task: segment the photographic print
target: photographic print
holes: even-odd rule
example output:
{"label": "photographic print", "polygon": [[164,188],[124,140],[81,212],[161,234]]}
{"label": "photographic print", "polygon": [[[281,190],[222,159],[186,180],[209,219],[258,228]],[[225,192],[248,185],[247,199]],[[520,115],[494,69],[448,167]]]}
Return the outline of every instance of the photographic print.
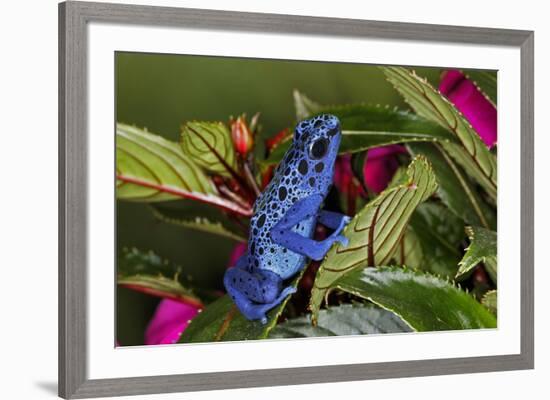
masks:
{"label": "photographic print", "polygon": [[497,71],[462,69],[458,66],[421,67],[123,52],[116,52],[116,233],[117,247],[116,344],[122,346],[403,333],[497,328]]}

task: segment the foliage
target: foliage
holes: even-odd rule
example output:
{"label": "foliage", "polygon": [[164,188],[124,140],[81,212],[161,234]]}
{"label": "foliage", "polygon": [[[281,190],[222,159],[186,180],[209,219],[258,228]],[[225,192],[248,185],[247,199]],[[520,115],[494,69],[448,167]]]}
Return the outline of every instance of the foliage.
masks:
{"label": "foliage", "polygon": [[[290,282],[298,291],[269,312],[267,324],[245,319],[227,296],[216,287],[198,287],[188,275],[185,266],[176,265],[152,253],[133,248],[119,250],[117,270],[118,285],[157,296],[193,304],[202,309],[181,334],[179,343],[327,336],[463,329],[492,328],[497,327],[497,251],[496,216],[497,166],[495,153],[488,149],[463,114],[440,92],[413,71],[399,67],[381,67],[382,72],[389,82],[410,106],[411,110],[365,104],[323,105],[297,90],[293,94],[297,121],[322,113],[335,114],[341,121],[343,135],[340,150],[341,159],[348,157],[354,191],[345,191],[335,182],[336,188],[326,200],[325,208],[341,212],[341,204],[354,204],[352,219],[342,233],[350,240],[348,245],[335,244],[319,264],[312,263]],[[116,127],[116,200],[145,203],[159,222],[179,226],[182,230],[195,231],[238,242],[246,242],[255,199],[272,177],[273,170],[291,144],[292,130],[283,124],[264,144],[257,134],[261,128],[257,114],[249,121],[244,114],[226,121],[187,121],[182,126],[179,141],[170,141],[143,128],[120,123]],[[369,168],[370,150],[389,145],[400,145],[405,151],[393,156],[400,166],[386,189],[376,194],[365,182],[365,172]],[[492,104],[496,106],[496,78],[493,72],[465,70],[465,74]],[[197,207],[177,207],[183,202]],[[486,272],[491,279],[483,281]]]}
{"label": "foliage", "polygon": [[177,198],[177,192],[188,193],[199,193],[203,195],[214,195],[216,191],[207,175],[198,167],[193,159],[185,155],[177,144],[149,132],[147,130],[119,123],[116,130],[117,164],[117,195],[118,199],[148,201],[146,202],[169,200]]}
{"label": "foliage", "polygon": [[465,235],[459,219],[441,204],[434,202],[428,202],[420,205],[412,215],[408,228],[402,240],[404,241],[394,257],[396,263],[400,265],[406,265],[415,269],[425,270],[437,275],[448,278],[453,278],[456,273],[461,256],[461,252],[456,245],[462,240]]}
{"label": "foliage", "polygon": [[423,154],[430,162],[439,183],[437,192],[438,196],[441,200],[451,212],[460,218],[466,223],[493,229],[496,225],[496,212],[488,205],[484,201],[481,194],[476,190],[474,185],[471,181],[465,174],[463,170],[440,145],[427,143],[408,143],[407,146],[411,154]]}
{"label": "foliage", "polygon": [[[196,318],[192,322],[182,335],[179,341],[181,343],[245,340],[266,338],[277,322],[286,305],[288,298],[283,302],[267,313],[268,321],[265,325],[258,321],[249,321],[239,312],[229,296],[225,295],[210,305]],[[296,287],[301,276],[301,274],[293,281],[292,286]]]}
{"label": "foliage", "polygon": [[116,193],[118,199],[151,202],[171,200],[182,198],[197,200],[247,216],[251,214],[251,210],[243,208],[242,204],[232,203],[220,197],[212,181],[202,169],[198,166],[196,161],[185,154],[178,145],[146,130],[119,123],[116,132],[116,141],[117,153],[116,168],[117,188]]}
{"label": "foliage", "polygon": [[429,164],[425,158],[419,156],[411,162],[406,174],[400,182],[386,190],[370,202],[352,219],[342,233],[350,240],[348,246],[336,245],[328,252],[318,271],[311,297],[310,307],[315,321],[324,296],[339,278],[361,267],[384,265],[391,259],[397,247],[409,220],[416,207],[422,202],[428,199],[435,191],[437,186],[434,175]]}
{"label": "foliage", "polygon": [[236,174],[236,155],[233,146],[230,133],[228,129],[223,123],[201,122],[189,122],[183,128],[181,139],[181,147],[184,153],[195,161],[199,166],[203,167],[206,171],[215,173],[227,177]]}
{"label": "foliage", "polygon": [[318,319],[317,325],[312,325],[311,315],[306,315],[296,318],[288,320],[276,326],[269,334],[269,338],[291,338],[371,334],[378,334],[408,332],[412,331],[410,327],[400,318],[392,312],[376,306],[373,304],[366,304],[354,303],[330,307],[320,311]]}
{"label": "foliage", "polygon": [[347,274],[337,281],[335,286],[340,289],[371,301],[384,308],[393,312],[411,326],[414,330],[421,331],[452,330],[461,329],[496,328],[496,319],[473,297],[449,282],[428,273],[414,271],[401,267],[383,267],[373,268],[369,267]]}
{"label": "foliage", "polygon": [[497,303],[498,305],[497,296],[497,290],[491,290],[484,295],[482,299],[482,304],[488,308],[492,313],[496,315],[497,313]]}
{"label": "foliage", "polygon": [[[458,141],[449,131],[437,124],[416,114],[396,109],[371,105],[360,104],[354,105],[320,107],[316,109],[302,109],[301,114],[307,117],[321,113],[327,113],[337,116],[341,121],[343,128],[340,150],[341,154],[361,152],[370,148],[399,143],[420,142],[442,142],[453,143]],[[290,134],[270,155],[264,163],[269,164],[275,164],[279,162],[291,143]],[[306,97],[299,93],[294,96]]]}
{"label": "foliage", "polygon": [[495,105],[497,104],[497,82],[496,75],[490,71],[469,69],[463,71],[467,78],[471,80],[486,97]]}
{"label": "foliage", "polygon": [[467,227],[466,231],[471,242],[459,264],[459,269],[457,273],[457,279],[461,279],[472,271],[479,263],[483,262],[487,270],[496,284],[497,270],[497,234],[493,231],[478,227]]}
{"label": "foliage", "polygon": [[384,72],[390,81],[403,96],[417,114],[435,122],[452,132],[460,144],[448,142],[441,142],[441,146],[447,151],[452,158],[456,160],[476,182],[483,186],[487,194],[496,200],[497,174],[496,157],[487,148],[470,124],[454,106],[425,80],[420,78],[413,72],[401,67],[383,67]]}
{"label": "foliage", "polygon": [[151,206],[153,215],[158,219],[163,222],[190,229],[204,232],[238,241],[247,242],[246,234],[247,232],[243,227],[238,225],[230,220],[218,209],[211,207],[206,207],[200,204],[196,204],[193,208],[188,207],[184,208],[180,207],[157,204]]}
{"label": "foliage", "polygon": [[189,277],[185,275],[182,267],[173,264],[151,252],[142,252],[134,248],[132,249],[123,249],[118,257],[117,270],[117,284],[123,286],[148,293],[177,300],[195,305],[202,306],[202,301],[191,287],[191,281]]}

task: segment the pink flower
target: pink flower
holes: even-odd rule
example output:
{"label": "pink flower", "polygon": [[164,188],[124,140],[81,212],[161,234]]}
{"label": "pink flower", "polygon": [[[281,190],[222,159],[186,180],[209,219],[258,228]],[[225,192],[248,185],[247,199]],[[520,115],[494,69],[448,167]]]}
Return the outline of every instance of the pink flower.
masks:
{"label": "pink flower", "polygon": [[407,153],[404,147],[400,145],[389,145],[387,146],[377,147],[368,150],[366,162],[363,169],[365,184],[371,191],[378,193],[384,190],[393,177],[394,174],[399,167],[399,163],[397,158],[398,154]]}
{"label": "pink flower", "polygon": [[201,308],[197,306],[169,299],[163,299],[158,305],[153,317],[146,328],[145,335],[145,344],[149,345],[164,344],[172,344],[177,342],[182,333],[188,325],[190,320],[196,316]]}
{"label": "pink flower", "polygon": [[444,72],[439,88],[440,92],[446,96],[464,116],[470,123],[488,147],[493,147],[497,140],[497,111],[495,107],[478,89],[474,83],[466,78],[460,71],[454,70]]}
{"label": "pink flower", "polygon": [[[405,148],[400,145],[390,145],[368,149],[366,162],[363,168],[364,182],[368,189],[378,193],[385,189],[399,166],[397,155],[406,152]],[[335,166],[334,181],[335,185],[340,192],[350,196],[363,195],[364,191],[355,178],[351,166],[351,155],[346,154],[337,158]]]}
{"label": "pink flower", "polygon": [[[149,345],[164,344],[172,344],[178,341],[182,333],[187,327],[192,319],[198,314],[201,307],[195,304],[185,303],[171,299],[165,298],[159,304],[145,331],[145,344]],[[238,243],[231,252],[228,268],[234,266],[236,262],[247,250],[247,243]]]}
{"label": "pink flower", "polygon": [[359,183],[354,177],[351,165],[351,155],[345,154],[337,158],[335,163],[334,182],[337,189],[343,194],[351,194],[356,195],[359,189]]}
{"label": "pink flower", "polygon": [[[389,145],[368,149],[366,161],[363,168],[364,182],[365,186],[373,192],[378,193],[385,189],[399,166],[397,155],[406,152],[405,148],[400,145]],[[345,195],[347,199],[347,205],[346,212],[350,215],[355,214],[356,200],[356,196],[366,196],[363,187],[354,175],[351,165],[351,155],[345,154],[337,158],[335,166],[334,183],[339,192]]]}

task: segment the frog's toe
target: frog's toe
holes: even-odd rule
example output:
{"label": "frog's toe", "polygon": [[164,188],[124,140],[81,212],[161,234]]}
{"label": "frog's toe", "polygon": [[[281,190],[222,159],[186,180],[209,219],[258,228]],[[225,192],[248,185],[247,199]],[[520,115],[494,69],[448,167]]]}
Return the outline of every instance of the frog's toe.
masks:
{"label": "frog's toe", "polygon": [[339,227],[335,230],[335,234],[338,235],[342,232],[347,225],[348,225],[352,218],[348,216],[343,216],[340,223]]}
{"label": "frog's toe", "polygon": [[295,287],[289,286],[282,290],[278,297],[272,304],[274,306],[278,305],[286,299],[286,297],[295,293],[296,293],[297,289]]}
{"label": "frog's toe", "polygon": [[340,243],[345,247],[347,247],[349,244],[349,239],[343,235],[339,235],[335,237],[335,242],[339,242]]}
{"label": "frog's toe", "polygon": [[268,318],[264,315],[260,320],[262,324],[263,325],[267,324],[268,319],[266,319]]}
{"label": "frog's toe", "polygon": [[286,287],[281,293],[280,298],[283,299],[287,297],[289,295],[296,293],[297,289],[295,287],[289,286],[290,287]]}

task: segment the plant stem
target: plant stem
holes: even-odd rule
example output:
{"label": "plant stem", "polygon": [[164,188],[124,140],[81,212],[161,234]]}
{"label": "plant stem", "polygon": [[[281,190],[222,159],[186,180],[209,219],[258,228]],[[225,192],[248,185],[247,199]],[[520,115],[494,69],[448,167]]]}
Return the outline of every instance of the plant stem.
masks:
{"label": "plant stem", "polygon": [[243,163],[243,168],[245,173],[245,177],[247,178],[248,183],[253,190],[256,196],[256,197],[260,197],[261,191],[253,175],[249,165],[246,161]]}
{"label": "plant stem", "polygon": [[251,206],[243,207],[238,204],[229,201],[220,197],[212,195],[195,192],[189,192],[175,187],[163,185],[124,175],[117,175],[117,179],[121,180],[121,181],[158,190],[158,191],[171,194],[183,198],[195,200],[214,205],[221,208],[246,217],[251,217],[253,212]]}

